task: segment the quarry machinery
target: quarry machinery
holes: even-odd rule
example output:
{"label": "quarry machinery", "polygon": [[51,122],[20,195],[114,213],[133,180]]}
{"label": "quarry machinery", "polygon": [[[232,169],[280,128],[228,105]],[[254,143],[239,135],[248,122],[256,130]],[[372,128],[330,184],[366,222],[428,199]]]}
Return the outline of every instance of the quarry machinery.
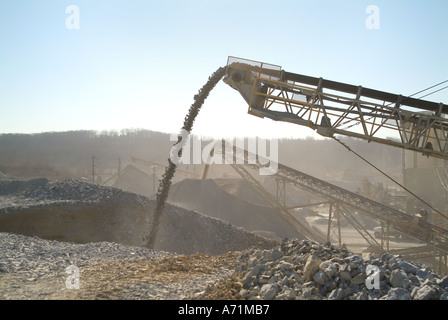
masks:
{"label": "quarry machinery", "polygon": [[[336,205],[339,211],[361,235],[370,245],[382,247],[356,220],[350,212],[353,212],[361,214],[379,222],[403,234],[419,241],[423,242],[448,254],[448,229],[429,223],[427,220],[428,211],[422,210],[416,215],[411,215],[382,203],[372,200],[361,195],[312,176],[293,168],[278,163],[278,170],[272,175],[286,182],[291,186],[311,193]],[[238,168],[246,166],[252,169],[257,170],[266,165],[267,159],[258,162],[250,163],[247,159],[255,155],[250,156],[247,150],[232,153],[241,155],[240,163],[246,163],[242,165],[233,164],[232,166],[238,169],[237,172],[244,168]],[[308,226],[303,227],[300,223],[300,231],[313,239],[313,230]],[[244,174],[239,174],[247,181],[256,180],[246,169]],[[224,154],[228,150],[218,145],[219,153]],[[285,207],[282,212],[288,213]],[[267,201],[270,197],[266,197]],[[269,201],[273,203],[277,201]]]}
{"label": "quarry machinery", "polygon": [[[427,156],[448,160],[448,105],[414,98],[335,81],[283,71],[282,66],[229,56],[227,61],[226,70],[223,81],[231,87],[239,92],[248,105],[248,113],[257,117],[292,123],[308,127],[316,131],[320,135],[338,140],[334,135],[341,135],[415,151]],[[448,230],[432,225],[425,220],[383,206],[377,218],[394,228],[440,249],[448,253],[447,241]],[[319,189],[327,183],[302,178],[306,175],[290,168],[286,170],[280,165],[278,173],[285,173],[287,177],[292,176],[291,182],[302,186],[309,181],[313,189]],[[371,205],[370,203],[347,191],[335,192],[336,186],[330,186],[324,195],[330,197],[340,193],[344,204],[348,193],[351,200]],[[447,216],[437,211],[444,220],[448,220]]]}
{"label": "quarry machinery", "polygon": [[240,93],[249,106],[248,113],[263,118],[293,123],[311,128],[324,137],[333,137],[337,134],[399,147],[420,152],[426,155],[444,159],[448,158],[448,104],[437,103],[329,80],[284,71],[281,66],[233,57],[228,57],[224,82]]}
{"label": "quarry machinery", "polygon": [[[335,135],[342,135],[416,151],[428,156],[444,159],[448,159],[448,106],[442,103],[437,103],[338,82],[287,72],[279,66],[235,57],[229,57],[225,68],[218,68],[194,97],[194,101],[185,118],[182,130],[190,133],[195,119],[209,93],[221,79],[227,84],[239,92],[249,106],[248,113],[258,117],[297,124],[314,129],[322,136],[332,138],[343,144]],[[278,179],[321,196],[330,201],[330,218],[332,203],[336,204],[336,212],[339,217],[339,212],[361,233],[368,243],[378,246],[376,241],[356,220],[346,208],[374,218],[394,228],[428,244],[428,248],[435,248],[444,254],[447,262],[448,250],[448,229],[431,224],[424,219],[415,219],[410,215],[308,175],[291,168],[278,164],[278,169],[275,175]],[[159,222],[177,164],[169,159],[156,196],[156,202],[151,229],[147,241],[148,247],[153,248],[156,239]],[[281,205],[279,201],[272,199],[271,203],[280,211],[282,217],[311,238],[316,236],[314,231],[289,213],[288,208]],[[238,164],[234,167],[244,179],[257,184],[249,172]],[[180,157],[182,153],[182,137],[180,133],[177,142],[173,145],[172,152],[177,152]],[[260,169],[266,161],[248,165],[254,169]],[[446,221],[448,217],[428,205]],[[264,195],[264,190],[259,186],[259,191]],[[244,158],[250,158],[245,153]]]}

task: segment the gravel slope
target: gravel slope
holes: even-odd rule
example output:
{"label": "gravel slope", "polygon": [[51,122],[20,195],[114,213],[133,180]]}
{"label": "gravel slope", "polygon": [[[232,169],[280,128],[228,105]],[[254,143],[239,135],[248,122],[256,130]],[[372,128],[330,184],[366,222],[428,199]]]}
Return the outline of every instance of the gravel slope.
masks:
{"label": "gravel slope", "polygon": [[[385,254],[365,258],[327,243],[321,244],[312,241],[293,239],[280,243],[263,238],[221,220],[166,204],[155,248],[151,249],[141,245],[150,223],[154,201],[135,194],[76,180],[49,181],[45,178],[28,181],[0,182],[0,299],[224,299],[348,300],[448,300],[448,276],[442,277],[425,265],[406,261],[402,257]],[[366,287],[368,265],[378,266],[380,289],[370,289]],[[73,283],[67,281],[73,274],[66,273],[67,267],[75,269],[79,278],[79,288],[70,288]]]}
{"label": "gravel slope", "polygon": [[[115,188],[101,186],[83,181],[70,179],[57,181],[50,181],[45,178],[26,181],[2,182],[0,186],[0,232],[8,232],[30,236],[37,236],[44,239],[83,243],[107,241],[136,246],[144,246],[150,229],[155,202],[143,196]],[[158,236],[154,245],[154,249],[185,254],[200,252],[210,254],[220,254],[232,250],[239,250],[252,246],[271,247],[277,243],[234,226],[227,222],[172,205],[167,204],[162,216]]]}
{"label": "gravel slope", "polygon": [[[215,256],[200,254],[188,256],[107,242],[80,244],[47,240],[8,233],[0,233],[0,299],[84,299],[155,299],[159,300],[170,299],[192,299],[208,287],[227,275],[232,267],[233,255]],[[66,273],[66,268],[73,265],[79,270],[79,290],[66,285],[67,278],[71,275]]]}

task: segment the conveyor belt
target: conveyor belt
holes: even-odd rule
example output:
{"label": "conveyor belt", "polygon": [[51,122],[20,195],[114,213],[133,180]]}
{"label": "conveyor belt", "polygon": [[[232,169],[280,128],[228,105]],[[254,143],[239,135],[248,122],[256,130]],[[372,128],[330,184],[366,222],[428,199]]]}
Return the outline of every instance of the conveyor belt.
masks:
{"label": "conveyor belt", "polygon": [[[448,230],[424,221],[418,221],[418,227],[421,232],[412,232],[416,226],[416,217],[408,214],[345,189],[289,167],[281,164],[272,165],[268,159],[262,159],[259,155],[257,163],[250,163],[247,159],[257,159],[253,154],[249,156],[249,152],[245,150],[237,150],[234,146],[232,156],[243,157],[243,159],[238,159],[238,163],[243,164],[258,170],[268,166],[278,168],[272,175],[294,186],[312,193],[339,204],[354,211],[367,216],[379,222],[383,222],[387,224],[391,227],[411,237],[424,242],[431,246],[448,253]],[[222,150],[222,145],[220,153],[228,152],[231,150]]]}

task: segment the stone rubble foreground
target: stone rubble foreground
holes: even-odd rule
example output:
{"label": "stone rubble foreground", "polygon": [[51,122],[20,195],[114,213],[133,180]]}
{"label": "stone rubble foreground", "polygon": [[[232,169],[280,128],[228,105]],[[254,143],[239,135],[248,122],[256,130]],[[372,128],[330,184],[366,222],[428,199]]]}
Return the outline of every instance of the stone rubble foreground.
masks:
{"label": "stone rubble foreground", "polygon": [[[372,255],[365,259],[359,255],[351,253],[345,248],[335,247],[328,242],[321,244],[308,240],[292,240],[283,242],[280,246],[266,250],[254,249],[243,251],[237,261],[234,272],[218,289],[210,287],[205,291],[201,298],[210,299],[222,298],[254,300],[258,299],[267,300],[273,299],[292,300],[443,300],[448,300],[448,276],[441,277],[427,266],[423,264],[405,261],[401,256],[384,253],[376,258]],[[378,267],[379,273],[379,289],[366,287],[367,282],[372,280],[366,272],[369,265]]]}
{"label": "stone rubble foreground", "polygon": [[[424,264],[406,261],[401,257],[385,253],[380,256],[364,258],[329,243],[320,244],[309,240],[287,240],[278,245],[245,232],[219,220],[204,217],[197,213],[169,206],[167,215],[166,228],[159,236],[164,238],[166,250],[154,250],[137,246],[119,244],[109,240],[80,244],[43,239],[10,233],[0,233],[0,298],[49,298],[58,297],[59,291],[64,290],[65,268],[73,264],[87,272],[98,264],[113,265],[119,260],[125,269],[131,263],[136,271],[145,269],[135,257],[145,262],[172,257],[172,252],[185,252],[186,248],[202,253],[211,247],[215,251],[207,253],[213,255],[235,250],[238,256],[234,265],[224,267],[218,263],[216,268],[207,275],[191,276],[182,270],[177,275],[182,281],[171,279],[169,283],[156,282],[134,277],[132,287],[120,286],[119,295],[110,295],[103,285],[108,283],[99,281],[94,294],[78,298],[100,297],[107,299],[118,297],[122,299],[257,299],[340,300],[448,300],[448,276],[442,277]],[[148,199],[115,189],[103,187],[76,180],[50,181],[45,178],[31,181],[3,183],[0,193],[0,215],[11,217],[30,207],[50,208],[82,203],[101,209],[112,200],[121,203],[141,203],[142,208],[154,206]],[[369,265],[379,269],[379,289],[367,288]],[[114,234],[124,228],[120,225],[111,230]],[[130,282],[124,275],[119,281]],[[152,273],[148,270],[145,275],[151,279]],[[123,217],[132,218],[128,211]],[[30,284],[34,289],[30,291]]]}

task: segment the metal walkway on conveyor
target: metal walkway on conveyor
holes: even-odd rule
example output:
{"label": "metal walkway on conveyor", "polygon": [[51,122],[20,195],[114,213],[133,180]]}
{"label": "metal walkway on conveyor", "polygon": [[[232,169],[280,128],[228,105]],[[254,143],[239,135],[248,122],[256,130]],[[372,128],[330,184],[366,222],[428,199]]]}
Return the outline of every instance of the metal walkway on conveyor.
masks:
{"label": "metal walkway on conveyor", "polygon": [[248,113],[262,118],[266,117],[273,120],[293,123],[311,128],[324,137],[332,137],[336,134],[357,138],[412,150],[438,158],[448,159],[448,105],[414,98],[329,80],[284,71],[280,66],[241,58],[229,57],[224,82],[240,93],[248,105]]}

